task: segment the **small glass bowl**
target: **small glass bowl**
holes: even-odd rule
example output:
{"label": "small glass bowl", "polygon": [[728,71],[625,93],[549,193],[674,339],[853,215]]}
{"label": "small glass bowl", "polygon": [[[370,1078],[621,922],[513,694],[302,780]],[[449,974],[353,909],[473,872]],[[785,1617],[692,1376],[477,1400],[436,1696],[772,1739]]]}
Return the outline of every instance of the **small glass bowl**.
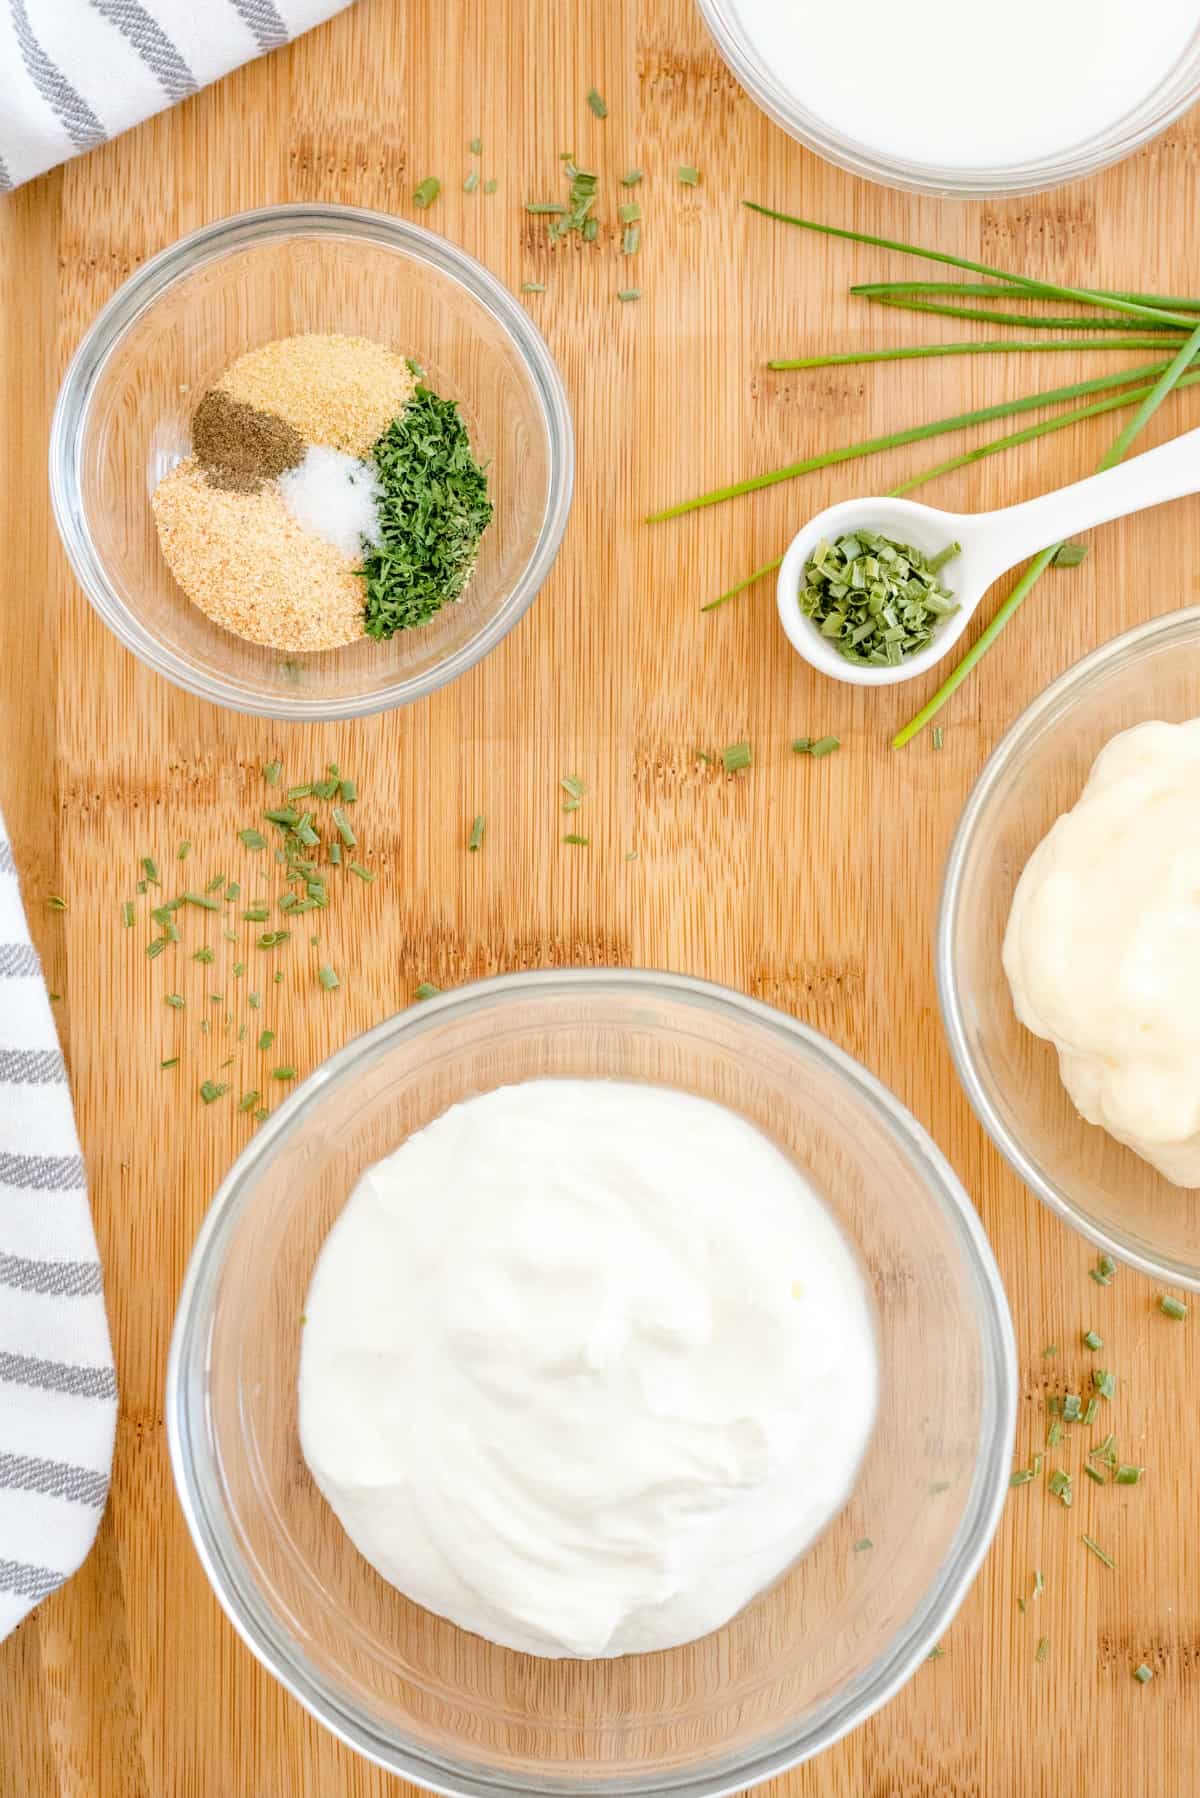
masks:
{"label": "small glass bowl", "polygon": [[801,104],[746,38],[735,0],[697,0],[698,7],[724,61],[760,108],[794,138],[826,160],[864,178],[905,191],[944,197],[973,198],[1004,197],[1043,191],[1089,176],[1131,155],[1200,99],[1200,27],[1193,33],[1176,64],[1140,104],[1101,131],[1042,159],[996,166],[950,167],[895,158],[843,134]]}
{"label": "small glass bowl", "polygon": [[996,1145],[1030,1189],[1070,1225],[1111,1254],[1162,1281],[1200,1290],[1200,1193],[1173,1186],[1137,1155],[1080,1117],[1061,1082],[1056,1050],[1018,1022],[1000,957],[1013,894],[1028,857],[1058,816],[1075,805],[1097,753],[1114,734],[1148,720],[1179,722],[1200,715],[1200,607],[1161,617],[1106,644],[1068,670],[1019,717],[984,767],[964,810],[947,861],[937,936],[937,976],[948,1043],[971,1104]]}
{"label": "small glass bowl", "polygon": [[[185,237],[138,269],[110,300],[83,340],[67,372],[55,411],[50,444],[50,483],[55,516],[75,575],[104,622],[148,666],[202,698],[260,716],[309,721],[365,716],[419,699],[464,672],[496,645],[528,607],[551,568],[565,528],[573,487],[573,430],[563,384],[541,334],[512,295],[474,259],[438,235],[387,215],[334,206],[294,204],[237,215]],[[436,392],[459,402],[477,458],[486,464],[494,510],[467,592],[423,627],[330,652],[292,656],[252,644],[212,623],[181,591],[161,555],[149,501],[157,482],[190,448],[190,416],[207,388],[238,355],[270,340],[309,330],[376,338],[418,361]]]}
{"label": "small glass bowl", "polygon": [[[684,976],[598,970],[518,974],[482,982],[414,1006],[334,1054],[262,1127],[223,1183],[201,1228],[181,1295],[170,1355],[166,1407],[172,1465],[186,1520],[215,1593],[247,1646],[317,1718],[353,1747],[394,1773],[456,1798],[717,1797],[770,1777],[826,1747],[882,1705],[923,1661],[963,1598],[997,1525],[1009,1482],[1016,1396],[1015,1346],[1003,1288],[979,1220],[945,1160],[907,1112],[857,1064],[812,1030],[754,1001]],[[728,1105],[762,1129],[816,1184],[857,1253],[874,1303],[881,1372],[879,1418],[848,1505],[785,1576],[722,1629],[684,1648],[608,1661],[545,1660],[497,1647],[409,1603],[359,1556],[309,1476],[297,1435],[297,1385],[302,1308],[319,1248],[362,1171],[457,1101],[504,1084],[540,1077],[628,1079],[669,1085]]]}

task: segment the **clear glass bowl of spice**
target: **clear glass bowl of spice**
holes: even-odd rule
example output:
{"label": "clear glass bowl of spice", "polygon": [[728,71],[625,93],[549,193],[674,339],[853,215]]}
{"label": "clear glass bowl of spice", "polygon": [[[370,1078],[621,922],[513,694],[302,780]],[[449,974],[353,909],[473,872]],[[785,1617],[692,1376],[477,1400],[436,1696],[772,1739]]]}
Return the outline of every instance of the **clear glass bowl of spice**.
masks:
{"label": "clear glass bowl of spice", "polygon": [[[242,214],[192,233],[137,270],[94,321],[65,376],[51,432],[50,477],[55,516],[77,579],[107,626],[150,667],[198,696],[249,713],[301,721],[361,716],[409,703],[453,679],[490,652],[529,606],[552,567],[565,527],[573,490],[574,437],[564,386],[545,342],[516,299],[475,260],[444,239],[395,217],[340,207],[301,204]],[[428,519],[425,496],[443,469],[455,469],[457,512],[415,572],[390,536],[372,546],[361,534],[368,520],[400,515],[418,532]],[[433,444],[440,465],[414,463],[415,447]],[[376,624],[363,626],[373,594]],[[436,608],[426,597],[437,578]]]}

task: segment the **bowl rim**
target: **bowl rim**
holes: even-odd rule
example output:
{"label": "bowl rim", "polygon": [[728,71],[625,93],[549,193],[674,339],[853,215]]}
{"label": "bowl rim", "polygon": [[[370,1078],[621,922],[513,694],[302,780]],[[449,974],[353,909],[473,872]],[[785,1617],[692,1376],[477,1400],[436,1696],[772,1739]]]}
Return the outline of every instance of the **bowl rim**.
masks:
{"label": "bowl rim", "polygon": [[1124,632],[1081,657],[1032,700],[1005,733],[981,769],[960,816],[945,863],[938,912],[935,953],[936,978],[944,1028],[954,1067],[974,1112],[996,1148],[1029,1190],[1072,1229],[1123,1263],[1155,1279],[1200,1292],[1200,1269],[1142,1252],[1083,1215],[1060,1186],[1046,1176],[1007,1129],[983,1087],[970,1050],[953,949],[966,863],[984,810],[1014,754],[1032,734],[1054,723],[1054,713],[1093,677],[1175,636],[1195,640],[1200,629],[1200,605],[1170,612]]}
{"label": "bowl rim", "polygon": [[[526,612],[552,569],[565,531],[573,496],[576,452],[572,416],[562,376],[541,332],[510,290],[477,259],[449,239],[403,218],[376,210],[303,201],[258,208],[226,216],[184,235],[139,265],[107,301],[83,335],[62,379],[51,423],[48,460],[51,508],[74,577],[100,618],[127,649],[164,678],[200,698],[244,714],[296,722],[321,722],[369,716],[422,699],[467,671],[491,651]],[[92,540],[80,500],[83,427],[105,366],[131,328],[175,284],[234,251],[291,237],[346,238],[400,249],[449,278],[492,314],[516,349],[536,396],[549,453],[548,490],[537,540],[515,586],[477,636],[431,670],[363,698],[294,700],[283,694],[252,694],[241,683],[198,673],[192,661],[163,644],[120,599]]]}
{"label": "bowl rim", "polygon": [[[165,1391],[166,1432],[174,1486],[192,1542],[219,1604],[250,1652],[315,1719],[368,1760],[446,1798],[480,1798],[628,1794],[630,1798],[730,1798],[811,1758],[866,1720],[894,1696],[924,1660],[961,1605],[994,1536],[1007,1497],[1017,1409],[1017,1350],[1007,1297],[982,1221],[946,1158],[915,1117],[873,1074],[811,1026],[730,988],[682,974],[639,969],[569,968],[533,970],[483,979],[409,1006],[345,1044],[305,1079],[254,1136],[228,1171],[201,1223],[182,1284],[171,1336]],[[876,1111],[929,1179],[979,1287],[981,1348],[989,1382],[979,1414],[991,1423],[982,1440],[960,1522],[943,1567],[943,1577],[913,1615],[900,1645],[884,1650],[872,1672],[827,1704],[823,1717],[798,1741],[771,1745],[733,1767],[718,1760],[715,1772],[694,1769],[684,1775],[576,1783],[523,1775],[521,1786],[466,1763],[455,1765],[413,1744],[399,1743],[321,1691],[297,1645],[276,1628],[240,1571],[236,1543],[222,1543],[204,1506],[188,1446],[192,1398],[206,1409],[203,1387],[208,1365],[207,1304],[219,1279],[225,1239],[247,1202],[257,1165],[285,1137],[318,1091],[404,1035],[418,1035],[437,1020],[531,994],[571,996],[585,987],[642,996],[655,991],[760,1025],[820,1056]]]}
{"label": "bowl rim", "polygon": [[[847,137],[789,95],[742,37],[733,0],[697,0],[698,9],[721,57],[755,104],[790,136],[832,164],[881,185],[908,192],[946,198],[989,200],[1043,192],[1093,175],[1130,156],[1163,131],[1200,98],[1200,68],[1189,82],[1180,79],[1200,53],[1200,28],[1194,31],[1174,68],[1161,78],[1160,85],[1102,132],[1031,161],[963,168],[896,157]],[[1147,110],[1161,95],[1163,100],[1156,111]]]}

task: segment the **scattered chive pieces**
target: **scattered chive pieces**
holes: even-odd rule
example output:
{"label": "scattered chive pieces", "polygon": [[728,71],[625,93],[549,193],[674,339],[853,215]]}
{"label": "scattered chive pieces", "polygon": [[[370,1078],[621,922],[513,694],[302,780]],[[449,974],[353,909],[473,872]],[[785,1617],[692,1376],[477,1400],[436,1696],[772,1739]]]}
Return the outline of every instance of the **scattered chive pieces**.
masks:
{"label": "scattered chive pieces", "polygon": [[1056,1344],[1048,1344],[1042,1351],[1044,1358],[1054,1358],[1059,1352],[1059,1346]]}
{"label": "scattered chive pieces", "polygon": [[1068,1393],[1063,1397],[1062,1410],[1063,1421],[1068,1423],[1080,1421],[1082,1413],[1082,1400],[1080,1395]]}
{"label": "scattered chive pieces", "polygon": [[260,1035],[258,1043],[258,1047],[260,1051],[265,1051],[270,1049],[275,1039],[275,1032],[271,1030],[264,1030]]}
{"label": "scattered chive pieces", "polygon": [[546,292],[546,284],[541,282],[527,281],[522,283],[520,291],[526,294],[538,294]]}
{"label": "scattered chive pieces", "polygon": [[332,820],[345,846],[352,848],[357,845],[357,839],[346,813],[341,806],[333,808],[331,814]]}
{"label": "scattered chive pieces", "polygon": [[205,888],[206,894],[210,894],[218,890],[225,884],[226,877],[223,873],[215,876],[208,882]]}
{"label": "scattered chive pieces", "polygon": [[643,170],[639,168],[635,168],[626,172],[622,177],[622,185],[629,187],[635,186],[641,182],[643,178]]}
{"label": "scattered chive pieces", "polygon": [[586,786],[579,777],[571,775],[561,778],[560,785],[570,798],[577,803],[586,796]]}
{"label": "scattered chive pieces", "polygon": [[370,883],[375,879],[375,873],[356,861],[355,861],[348,864],[349,871],[365,882]]}
{"label": "scattered chive pieces", "polygon": [[146,947],[146,954],[148,958],[155,959],[164,951],[167,945],[167,939],[163,937],[150,940]]}
{"label": "scattered chive pieces", "polygon": [[191,841],[185,839],[180,842],[177,851],[177,860],[182,861],[186,860],[190,852],[191,846]]}
{"label": "scattered chive pieces", "polygon": [[182,1009],[185,1005],[185,1000],[183,996],[176,993],[171,993],[166,995],[165,1002],[168,1006],[174,1009]]}
{"label": "scattered chive pieces", "polygon": [[687,186],[696,187],[700,182],[700,172],[694,165],[680,165],[678,169],[678,179],[680,183]]}
{"label": "scattered chive pieces", "polygon": [[607,105],[597,90],[593,87],[586,96],[587,103],[594,115],[599,119],[607,118],[608,112]]}
{"label": "scattered chive pieces", "polygon": [[1143,1685],[1149,1683],[1154,1676],[1151,1668],[1143,1662],[1133,1670],[1132,1676],[1134,1680]]}
{"label": "scattered chive pieces", "polygon": [[752,765],[752,750],[747,740],[724,747],[720,752],[720,758],[727,772],[738,772]]}
{"label": "scattered chive pieces", "polygon": [[322,987],[327,991],[332,991],[340,986],[339,978],[333,968],[328,965],[322,965],[318,971],[318,979]]}
{"label": "scattered chive pieces", "polygon": [[1048,1636],[1042,1636],[1039,1641],[1035,1653],[1035,1663],[1039,1664],[1043,1664],[1047,1658],[1049,1653],[1050,1643]]}
{"label": "scattered chive pieces", "polygon": [[1108,1254],[1102,1254],[1098,1259],[1096,1267],[1089,1269],[1089,1276],[1098,1284],[1105,1286],[1109,1285],[1116,1270],[1116,1264]]}
{"label": "scattered chive pieces", "polygon": [[202,1099],[206,1104],[210,1104],[228,1092],[229,1088],[227,1083],[205,1080],[200,1085],[199,1092]]}
{"label": "scattered chive pieces", "polygon": [[282,984],[284,977],[282,970],[277,970],[272,977],[275,984]]}
{"label": "scattered chive pieces", "polygon": [[247,994],[247,1003],[250,1008],[256,1010],[260,1008],[261,1004],[261,995],[257,992],[251,992]]}
{"label": "scattered chive pieces", "polygon": [[576,833],[567,833],[562,839],[564,844],[576,846],[590,846],[590,839],[586,836]]}
{"label": "scattered chive pieces", "polygon": [[1036,1569],[1034,1575],[1034,1585],[1032,1597],[1036,1598],[1040,1597],[1045,1587],[1045,1583],[1043,1575],[1040,1569]]}
{"label": "scattered chive pieces", "polygon": [[282,768],[281,761],[274,760],[264,766],[263,773],[264,782],[269,785],[277,785],[280,779]]}
{"label": "scattered chive pieces", "polygon": [[213,962],[214,958],[214,953],[211,947],[205,946],[193,954],[192,959],[197,962],[205,964],[209,964]]}
{"label": "scattered chive pieces", "polygon": [[1018,1610],[1023,1614],[1025,1614],[1027,1610],[1027,1604],[1025,1598],[1022,1596],[1018,1596],[1017,1601]]}
{"label": "scattered chive pieces", "polygon": [[620,205],[618,212],[619,219],[622,224],[630,224],[640,221],[642,216],[640,206],[636,201]]}
{"label": "scattered chive pieces", "polygon": [[1146,1468],[1132,1464],[1118,1464],[1115,1474],[1115,1483],[1122,1485],[1135,1485],[1140,1483]]}
{"label": "scattered chive pieces", "polygon": [[188,891],[182,896],[186,904],[215,912],[220,910],[220,901],[206,893],[204,894]]}
{"label": "scattered chive pieces", "polygon": [[1100,1350],[1104,1346],[1102,1338],[1093,1330],[1089,1329],[1082,1336],[1083,1346],[1094,1352]]}
{"label": "scattered chive pieces", "polygon": [[122,912],[123,922],[125,927],[131,927],[135,924],[136,910],[135,903],[131,901],[127,901],[122,903]]}
{"label": "scattered chive pieces", "polygon": [[623,254],[627,256],[637,254],[640,249],[641,229],[640,224],[632,223],[626,226],[623,239]]}
{"label": "scattered chive pieces", "polygon": [[334,841],[328,847],[328,858],[331,864],[336,865],[340,865],[342,858],[342,843]]}
{"label": "scattered chive pieces", "polygon": [[944,1657],[945,1651],[940,1644],[935,1644],[927,1657],[927,1661],[932,1662]]}
{"label": "scattered chive pieces", "polygon": [[141,864],[145,878],[149,884],[160,885],[158,868],[152,857],[142,857]]}
{"label": "scattered chive pieces", "polygon": [[567,212],[567,207],[557,202],[526,202],[525,207],[526,212],[533,215],[545,215],[563,217]]}
{"label": "scattered chive pieces", "polygon": [[474,193],[480,184],[480,177],[478,169],[471,169],[465,178],[463,184],[463,191],[467,193]]}
{"label": "scattered chive pieces", "polygon": [[238,1110],[244,1112],[251,1110],[256,1106],[260,1098],[259,1090],[250,1090],[239,1099]]}
{"label": "scattered chive pieces", "polygon": [[484,184],[484,193],[488,195],[494,194],[498,189],[499,184],[497,178],[489,178]]}
{"label": "scattered chive pieces", "polygon": [[1085,1546],[1109,1569],[1115,1569],[1115,1562],[1096,1542],[1090,1535],[1083,1534],[1081,1539]]}
{"label": "scattered chive pieces", "polygon": [[1014,1488],[1032,1482],[1036,1477],[1031,1468],[1017,1468],[1010,1477],[1010,1487]]}
{"label": "scattered chive pieces", "polygon": [[294,799],[309,797],[314,793],[314,784],[310,782],[295,785],[286,789],[286,797],[290,804]]}
{"label": "scattered chive pieces", "polygon": [[294,1066],[284,1065],[272,1069],[272,1078],[281,1081],[290,1081],[296,1078],[297,1071]]}
{"label": "scattered chive pieces", "polygon": [[1187,1307],[1185,1303],[1169,1295],[1161,1295],[1159,1301],[1159,1309],[1162,1314],[1176,1321],[1184,1321],[1187,1316]]}
{"label": "scattered chive pieces", "polygon": [[1063,1401],[1061,1397],[1057,1395],[1050,1395],[1047,1399],[1046,1404],[1048,1413],[1055,1415],[1061,1415],[1063,1407]]}
{"label": "scattered chive pieces", "polygon": [[269,920],[270,912],[267,906],[256,905],[243,910],[241,916],[244,921],[257,922],[265,922]]}
{"label": "scattered chive pieces", "polygon": [[470,152],[475,155],[481,155],[483,148],[482,139],[477,136],[470,139],[468,147]]}
{"label": "scattered chive pieces", "polygon": [[821,758],[837,750],[841,745],[840,739],[832,734],[814,742],[809,753],[815,758]]}
{"label": "scattered chive pieces", "polygon": [[143,878],[136,883],[136,890],[139,895],[145,895],[148,890],[148,884],[147,880]]}
{"label": "scattered chive pieces", "polygon": [[1085,1462],[1083,1469],[1084,1473],[1096,1483],[1106,1484],[1105,1475],[1089,1462]]}
{"label": "scattered chive pieces", "polygon": [[441,182],[437,177],[429,176],[420,182],[414,190],[413,195],[413,202],[419,209],[427,209],[437,198],[441,190]]}
{"label": "scattered chive pieces", "polygon": [[1077,566],[1085,560],[1088,554],[1088,546],[1070,542],[1063,542],[1051,560],[1051,566],[1067,568]]}
{"label": "scattered chive pieces", "polygon": [[857,1553],[873,1549],[874,1545],[872,1538],[864,1537],[855,1541],[852,1546],[852,1551]]}
{"label": "scattered chive pieces", "polygon": [[239,882],[233,880],[226,888],[224,894],[224,898],[226,902],[233,902],[241,895],[241,887]]}
{"label": "scattered chive pieces", "polygon": [[422,1001],[427,1000],[439,994],[442,989],[430,982],[422,982],[415,990],[414,996],[416,1000]]}
{"label": "scattered chive pieces", "polygon": [[249,827],[240,830],[238,834],[242,842],[247,848],[257,851],[264,849],[267,845],[267,840],[257,828]]}
{"label": "scattered chive pieces", "polygon": [[468,852],[477,852],[483,843],[485,825],[485,818],[484,814],[478,814],[474,818],[467,845]]}
{"label": "scattered chive pieces", "polygon": [[1060,1499],[1064,1506],[1069,1508],[1073,1502],[1072,1479],[1071,1475],[1063,1470],[1056,1470],[1050,1477],[1047,1483],[1048,1489],[1052,1495]]}
{"label": "scattered chive pieces", "polygon": [[179,1065],[180,1059],[179,1055],[160,1061],[160,1069],[167,1069]]}
{"label": "scattered chive pieces", "polygon": [[153,921],[163,927],[172,920],[173,908],[166,906],[152,908],[150,915]]}
{"label": "scattered chive pieces", "polygon": [[257,939],[257,946],[264,950],[269,950],[279,946],[289,940],[290,932],[286,930],[278,930],[273,932],[265,932],[260,934]]}
{"label": "scattered chive pieces", "polygon": [[[336,777],[340,780],[341,796],[345,803],[356,803],[358,796],[357,782],[352,778],[339,776]],[[335,771],[331,765],[331,774]]]}
{"label": "scattered chive pieces", "polygon": [[627,302],[639,300],[641,296],[641,290],[636,288],[618,289],[616,296],[619,302]]}
{"label": "scattered chive pieces", "polygon": [[1098,1401],[1094,1396],[1089,1398],[1081,1420],[1084,1425],[1089,1427],[1093,1424],[1098,1413]]}
{"label": "scattered chive pieces", "polygon": [[944,747],[944,728],[940,726],[934,726],[932,734],[932,745],[934,750],[939,751]]}
{"label": "scattered chive pieces", "polygon": [[1106,1370],[1094,1370],[1093,1375],[1093,1384],[1098,1395],[1107,1400],[1111,1400],[1115,1394],[1116,1386],[1116,1377]]}

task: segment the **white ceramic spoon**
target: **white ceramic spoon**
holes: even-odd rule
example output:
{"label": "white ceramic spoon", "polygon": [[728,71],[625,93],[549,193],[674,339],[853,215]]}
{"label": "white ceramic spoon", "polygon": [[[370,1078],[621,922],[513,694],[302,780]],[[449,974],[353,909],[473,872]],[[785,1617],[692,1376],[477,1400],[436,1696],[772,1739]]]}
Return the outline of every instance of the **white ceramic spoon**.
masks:
{"label": "white ceramic spoon", "polygon": [[[1135,511],[1200,491],[1200,432],[1198,428],[1092,477],[1024,503],[997,511],[964,515],[940,511],[903,498],[871,497],[844,501],[821,512],[795,536],[781,563],[777,591],[779,616],[790,643],[811,665],[841,681],[866,686],[892,685],[922,674],[944,657],[961,636],[990,586],[1007,570],[1051,544]],[[797,600],[805,567],[820,540],[832,541],[858,528],[872,530],[933,555],[957,539],[962,551],[940,571],[940,583],[952,593],[960,608],[936,633],[931,643],[896,666],[878,667],[849,662],[801,611]]]}

